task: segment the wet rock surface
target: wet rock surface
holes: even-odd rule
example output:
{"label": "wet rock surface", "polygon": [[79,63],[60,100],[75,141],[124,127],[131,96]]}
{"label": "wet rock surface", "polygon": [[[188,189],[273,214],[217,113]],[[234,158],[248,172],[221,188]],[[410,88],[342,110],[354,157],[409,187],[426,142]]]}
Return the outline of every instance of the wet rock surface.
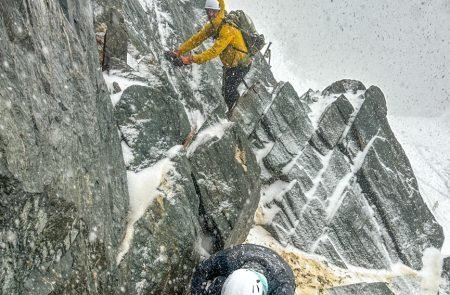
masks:
{"label": "wet rock surface", "polygon": [[[271,201],[263,205],[263,212],[278,212],[263,223],[264,227],[283,243],[292,244],[306,252],[317,252],[330,258],[343,267],[343,262],[368,268],[389,269],[392,258],[416,269],[421,269],[421,252],[428,247],[441,247],[443,240],[442,230],[418,194],[417,184],[406,156],[394,136],[386,119],[386,106],[383,94],[377,87],[370,87],[363,95],[362,104],[356,112],[345,96],[362,89],[362,84],[353,82],[345,84],[340,88],[351,91],[343,95],[337,90],[336,99],[326,108],[319,120],[316,132],[312,135],[305,148],[296,148],[297,152],[281,161],[282,151],[273,153],[278,141],[273,142],[274,148],[264,159],[265,168],[273,175],[280,175],[279,179],[285,182],[285,189]],[[279,166],[271,165],[272,154],[277,155]],[[284,108],[284,116],[289,117],[289,108]],[[269,134],[272,126],[267,126],[265,130]],[[293,139],[289,145],[295,146]],[[334,89],[333,85],[326,89]],[[400,219],[402,225],[397,224]],[[414,244],[414,247],[405,246]]]}
{"label": "wet rock surface", "polygon": [[445,284],[440,291],[439,294],[445,294],[449,292],[450,292],[450,257],[446,257],[443,261],[443,264],[442,277],[444,280]]}
{"label": "wet rock surface", "polygon": [[385,283],[373,283],[371,284],[358,284],[341,287],[334,288],[328,290],[328,294],[333,295],[359,294],[364,295],[391,295],[395,294],[388,287]]}
{"label": "wet rock surface", "polygon": [[[163,174],[157,196],[141,218],[134,224],[134,236],[129,249],[121,263],[121,268],[129,267],[132,271],[131,280],[126,289],[137,294],[188,294],[190,282],[193,271],[200,261],[212,253],[226,247],[244,242],[253,223],[253,217],[260,198],[260,170],[247,138],[240,126],[225,120],[225,103],[220,95],[219,70],[212,62],[196,69],[174,67],[163,58],[164,51],[181,43],[180,34],[193,34],[192,19],[196,19],[198,11],[188,3],[158,2],[142,6],[143,1],[128,1],[123,7],[128,26],[131,61],[126,65],[120,62],[112,65],[110,75],[118,80],[124,78],[137,84],[124,89],[114,109],[123,144],[130,153],[127,163],[127,170],[139,173],[167,159],[172,147],[180,146],[176,156],[170,160],[173,166],[168,173]],[[268,73],[259,73],[257,77],[267,76],[270,80]],[[175,32],[171,30],[174,25],[179,29]],[[186,9],[181,15],[179,9]]]}
{"label": "wet rock surface", "polygon": [[150,87],[134,85],[127,88],[122,95],[120,101],[115,108],[115,115],[120,132],[125,143],[133,152],[133,159],[129,164],[128,169],[138,171],[144,168],[151,166],[158,161],[166,157],[165,152],[175,145],[181,145],[191,130],[191,127],[186,113],[182,104],[171,93],[170,88],[164,88]]}
{"label": "wet rock surface", "polygon": [[64,290],[68,293],[114,293],[127,279],[127,272],[122,272],[115,267],[115,249],[120,240],[125,217],[123,213],[127,207],[126,176],[110,98],[99,69],[97,51],[95,46],[91,12],[71,1],[18,1],[1,1],[0,6],[0,128],[0,269],[1,294],[48,294]]}
{"label": "wet rock surface", "polygon": [[238,125],[234,124],[225,131],[224,137],[218,139],[213,137],[206,141],[194,151],[188,149],[188,156],[193,168],[192,178],[196,186],[200,201],[200,212],[206,232],[212,236],[215,251],[234,244],[238,241],[244,241],[253,223],[253,216],[259,202],[260,194],[260,170],[246,137]]}

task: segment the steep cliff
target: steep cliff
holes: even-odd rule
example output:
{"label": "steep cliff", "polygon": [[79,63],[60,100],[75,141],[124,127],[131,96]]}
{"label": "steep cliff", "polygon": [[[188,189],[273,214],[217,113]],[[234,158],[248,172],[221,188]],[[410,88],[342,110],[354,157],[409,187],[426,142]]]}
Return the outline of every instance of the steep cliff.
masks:
{"label": "steep cliff", "polygon": [[127,281],[126,274],[116,270],[115,258],[128,204],[126,174],[110,98],[99,67],[95,44],[91,5],[90,1],[5,1],[0,2],[0,190],[0,282],[2,294],[12,294],[111,293]]}

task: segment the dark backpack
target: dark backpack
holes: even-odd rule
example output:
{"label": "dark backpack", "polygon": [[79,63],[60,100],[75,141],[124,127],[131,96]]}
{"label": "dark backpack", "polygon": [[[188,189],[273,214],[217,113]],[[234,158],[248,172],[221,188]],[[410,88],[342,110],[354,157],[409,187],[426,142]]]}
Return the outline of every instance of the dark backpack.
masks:
{"label": "dark backpack", "polygon": [[265,39],[264,35],[257,32],[253,22],[249,16],[245,14],[242,10],[235,10],[237,11],[232,11],[225,16],[224,22],[240,30],[241,33],[248,49],[248,52],[244,52],[252,56],[256,55],[265,45]]}

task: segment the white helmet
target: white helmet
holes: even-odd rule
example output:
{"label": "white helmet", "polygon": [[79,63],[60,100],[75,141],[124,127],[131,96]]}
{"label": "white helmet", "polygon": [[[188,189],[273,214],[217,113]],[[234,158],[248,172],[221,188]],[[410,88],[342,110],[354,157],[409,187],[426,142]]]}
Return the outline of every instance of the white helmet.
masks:
{"label": "white helmet", "polygon": [[249,269],[238,269],[228,276],[222,288],[221,295],[268,295],[268,289],[267,280],[264,275]]}
{"label": "white helmet", "polygon": [[217,0],[206,0],[205,5],[205,7],[203,8],[207,9],[220,10],[220,8],[219,4]]}

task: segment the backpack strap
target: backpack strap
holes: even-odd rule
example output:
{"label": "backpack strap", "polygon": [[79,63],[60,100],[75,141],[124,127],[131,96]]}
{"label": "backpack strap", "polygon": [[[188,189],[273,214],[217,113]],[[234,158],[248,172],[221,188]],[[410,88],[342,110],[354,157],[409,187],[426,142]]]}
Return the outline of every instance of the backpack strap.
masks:
{"label": "backpack strap", "polygon": [[250,55],[249,52],[239,49],[233,46],[231,47],[237,51],[241,52],[242,53],[246,53],[244,54]]}
{"label": "backpack strap", "polygon": [[[227,21],[226,17],[225,17],[222,22],[220,28],[221,29],[224,24],[227,24],[240,31],[242,35],[242,32],[236,25],[231,22]],[[230,46],[235,50],[245,54],[250,55],[249,52],[239,49],[233,46]],[[218,34],[220,31],[219,29]]]}
{"label": "backpack strap", "polygon": [[[221,29],[222,31],[223,26],[226,22],[225,23],[225,18],[219,25],[213,37],[214,39],[218,39]],[[212,23],[213,27],[215,26]]]}

